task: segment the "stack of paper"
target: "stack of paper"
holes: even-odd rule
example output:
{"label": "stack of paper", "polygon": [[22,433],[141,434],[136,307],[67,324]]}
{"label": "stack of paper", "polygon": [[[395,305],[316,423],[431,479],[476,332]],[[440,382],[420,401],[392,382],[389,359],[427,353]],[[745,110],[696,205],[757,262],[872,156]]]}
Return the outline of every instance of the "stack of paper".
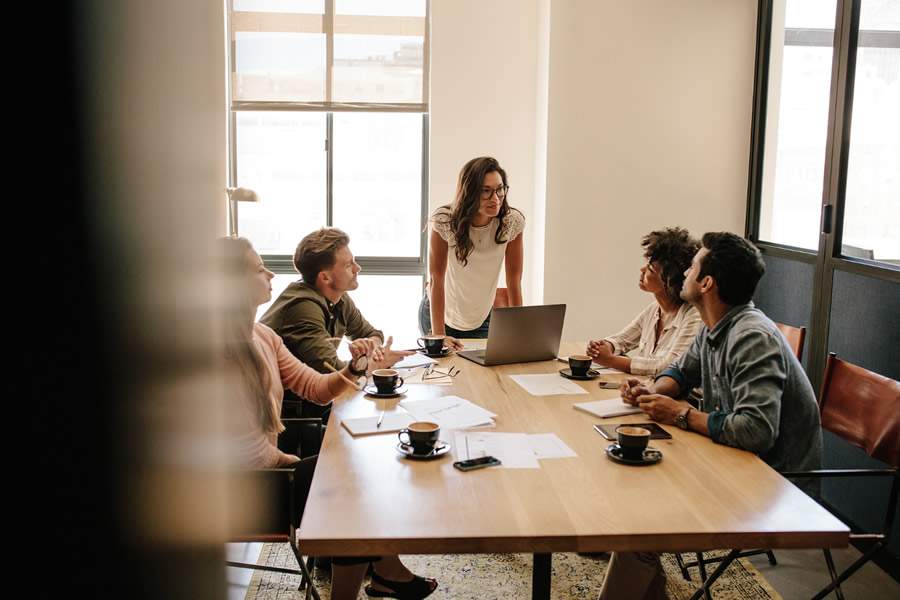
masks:
{"label": "stack of paper", "polygon": [[493,419],[497,415],[463,398],[456,396],[446,396],[438,398],[430,398],[414,400],[402,400],[399,405],[418,421],[427,421],[436,423],[446,429],[461,429],[494,425]]}
{"label": "stack of paper", "polygon": [[581,403],[577,403],[573,405],[576,409],[581,410],[602,418],[620,416],[643,412],[639,407],[626,404],[619,398]]}
{"label": "stack of paper", "polygon": [[378,415],[374,416],[344,419],[340,422],[350,434],[354,436],[359,436],[400,431],[416,420],[405,411],[393,411],[385,414],[380,427],[377,424],[379,419]]}

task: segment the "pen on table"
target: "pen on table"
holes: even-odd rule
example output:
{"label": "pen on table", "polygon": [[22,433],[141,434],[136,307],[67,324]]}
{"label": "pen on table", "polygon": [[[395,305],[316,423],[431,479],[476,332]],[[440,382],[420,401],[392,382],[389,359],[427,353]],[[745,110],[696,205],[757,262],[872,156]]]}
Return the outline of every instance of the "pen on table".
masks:
{"label": "pen on table", "polygon": [[382,410],[377,421],[376,425],[376,429],[380,428],[382,424],[385,412],[386,411]]}

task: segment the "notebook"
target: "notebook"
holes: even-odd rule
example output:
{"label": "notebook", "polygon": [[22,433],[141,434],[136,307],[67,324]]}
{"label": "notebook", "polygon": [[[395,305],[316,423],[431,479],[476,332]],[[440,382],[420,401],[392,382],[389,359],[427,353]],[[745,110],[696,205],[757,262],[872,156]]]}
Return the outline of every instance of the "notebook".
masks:
{"label": "notebook", "polygon": [[397,432],[406,427],[415,420],[411,415],[405,412],[392,412],[390,413],[385,413],[381,426],[377,428],[378,415],[374,416],[343,419],[341,422],[342,426],[354,437],[359,436],[393,432]]}
{"label": "notebook", "polygon": [[603,400],[581,403],[577,403],[573,405],[575,409],[583,411],[601,418],[605,418],[640,413],[644,412],[640,408],[626,404],[619,398]]}

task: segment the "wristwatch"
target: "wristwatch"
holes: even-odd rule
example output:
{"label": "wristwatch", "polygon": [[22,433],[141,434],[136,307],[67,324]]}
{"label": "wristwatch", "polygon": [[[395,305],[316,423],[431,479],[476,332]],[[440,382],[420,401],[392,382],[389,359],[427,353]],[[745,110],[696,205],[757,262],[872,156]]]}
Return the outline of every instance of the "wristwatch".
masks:
{"label": "wristwatch", "polygon": [[362,355],[355,360],[351,360],[348,364],[348,369],[351,374],[356,377],[360,376],[365,375],[367,368],[368,364],[368,360],[367,355]]}
{"label": "wristwatch", "polygon": [[693,407],[689,405],[682,413],[676,416],[675,423],[678,427],[684,430],[689,430],[688,416]]}

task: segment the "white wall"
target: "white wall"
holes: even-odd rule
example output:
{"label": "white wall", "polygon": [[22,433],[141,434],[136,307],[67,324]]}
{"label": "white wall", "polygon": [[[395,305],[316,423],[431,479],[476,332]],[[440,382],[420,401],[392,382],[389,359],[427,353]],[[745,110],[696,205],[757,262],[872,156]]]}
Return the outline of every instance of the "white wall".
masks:
{"label": "white wall", "polygon": [[474,156],[493,155],[508,173],[511,187],[509,201],[526,215],[525,243],[527,252],[523,286],[525,303],[541,302],[541,276],[545,161],[547,56],[549,0],[528,1],[514,0],[432,0],[429,204],[431,210],[453,200],[459,169]]}
{"label": "white wall", "polygon": [[709,230],[744,231],[755,42],[756,3],[745,0],[665,0],[568,2],[552,1],[550,59],[548,176],[546,218],[545,302],[567,302],[565,339],[582,339],[616,332],[653,298],[637,288],[638,270],[643,261],[639,238],[654,228],[679,224],[697,235]]}

